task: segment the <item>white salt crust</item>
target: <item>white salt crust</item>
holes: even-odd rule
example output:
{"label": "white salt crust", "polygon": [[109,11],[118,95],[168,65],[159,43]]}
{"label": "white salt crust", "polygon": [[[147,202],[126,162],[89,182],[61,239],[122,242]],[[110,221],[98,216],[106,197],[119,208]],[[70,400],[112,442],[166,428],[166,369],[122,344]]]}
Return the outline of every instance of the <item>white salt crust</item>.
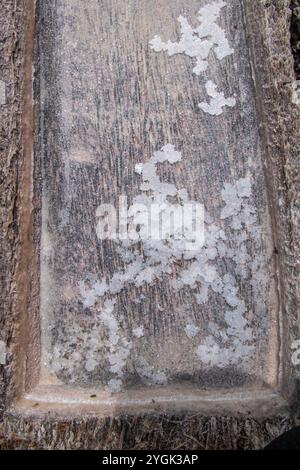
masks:
{"label": "white salt crust", "polygon": [[211,115],[217,116],[222,114],[223,110],[223,107],[227,106],[230,107],[234,107],[236,104],[236,99],[231,97],[232,98],[226,98],[223,92],[217,92],[217,87],[211,80],[206,83],[206,90],[209,97],[211,98],[209,103],[205,102],[199,103],[199,107],[205,112]]}
{"label": "white salt crust", "polygon": [[153,366],[152,368],[143,357],[140,357],[136,366],[136,370],[144,383],[149,386],[150,385],[167,385],[168,381],[168,379],[165,373],[161,371],[157,370],[155,370]]}
{"label": "white salt crust", "polygon": [[177,42],[173,42],[169,40],[165,43],[157,34],[150,42],[151,48],[156,52],[166,51],[170,57],[176,54],[184,54],[192,58],[197,63],[193,69],[193,73],[199,75],[207,70],[209,64],[208,59],[210,53],[213,52],[217,59],[221,60],[230,55],[235,51],[230,47],[224,31],[221,27],[216,24],[222,9],[226,6],[226,2],[222,1],[217,1],[200,8],[198,15],[199,26],[194,28],[190,25],[185,17],[179,16],[178,20],[181,27],[181,39]]}
{"label": "white salt crust", "polygon": [[3,341],[0,341],[0,365],[5,365],[6,363],[7,350],[6,345]]}
{"label": "white salt crust", "polygon": [[185,332],[188,337],[189,338],[191,339],[197,336],[200,330],[200,328],[193,324],[187,324],[185,328]]}
{"label": "white salt crust", "polygon": [[144,328],[145,327],[142,326],[138,327],[134,329],[133,330],[133,334],[136,338],[140,338],[144,336],[145,332],[144,334]]}
{"label": "white salt crust", "polygon": [[[239,294],[239,279],[247,278],[252,268],[254,278],[259,269],[251,259],[247,247],[247,236],[259,245],[261,237],[261,228],[258,224],[256,209],[250,202],[252,192],[251,177],[247,176],[232,183],[225,183],[221,194],[223,202],[219,216],[215,220],[207,214],[205,245],[197,251],[187,250],[184,240],[118,240],[118,254],[125,264],[125,269],[116,272],[109,281],[102,279],[92,282],[81,282],[79,288],[82,301],[86,308],[96,309],[98,318],[107,330],[106,349],[110,372],[113,376],[107,385],[113,392],[121,389],[124,369],[132,347],[132,338],[141,338],[145,331],[141,325],[133,329],[131,339],[123,336],[116,317],[113,298],[129,285],[133,285],[138,289],[144,285],[152,285],[167,275],[172,275],[171,285],[175,290],[190,289],[199,305],[206,304],[211,296],[222,297],[226,306],[220,314],[220,320],[226,324],[225,328],[214,322],[209,322],[209,334],[205,337],[197,325],[189,324],[185,327],[185,334],[194,341],[199,337],[195,355],[203,365],[221,367],[246,363],[255,349],[255,340],[252,329],[247,320],[247,309],[244,301]],[[182,155],[169,143],[159,151],[147,162],[138,165],[138,173],[142,179],[140,189],[142,194],[136,197],[134,202],[141,201],[146,205],[156,201],[168,201],[169,196],[177,198],[179,203],[190,202],[186,189],[177,189],[175,185],[163,182],[156,173],[157,166],[166,162],[174,165],[182,160]],[[163,371],[146,368],[143,373],[141,363],[138,369],[140,376],[149,382],[156,383],[169,380]],[[221,259],[231,260],[235,265],[235,274],[224,274],[219,272],[217,261]],[[97,360],[97,353],[90,347],[86,370],[95,369]],[[229,223],[231,234],[229,240],[225,232],[225,227]],[[136,251],[136,245],[141,242],[144,250]],[[239,249],[231,249],[232,238]],[[141,233],[143,230],[143,219],[141,218]],[[264,279],[260,277],[258,282],[263,283]],[[92,334],[97,337],[96,331]]]}
{"label": "white salt crust", "polygon": [[[156,52],[166,51],[170,57],[177,54],[183,54],[193,59],[196,64],[193,69],[193,73],[197,75],[201,75],[208,69],[209,63],[209,55],[213,52],[218,60],[221,60],[235,52],[230,46],[224,30],[216,23],[220,15],[222,9],[226,6],[226,2],[222,1],[217,1],[202,7],[199,11],[198,16],[199,26],[194,28],[190,25],[185,17],[179,16],[178,20],[181,28],[181,39],[177,42],[173,42],[169,40],[165,43],[157,34],[149,43],[151,48]],[[217,91],[217,85],[209,79],[205,86],[207,93],[210,98],[210,102],[203,102],[199,103],[199,107],[204,112],[214,116],[221,115],[225,106],[232,107],[236,105],[235,97],[225,98],[224,93]]]}
{"label": "white salt crust", "polygon": [[296,80],[292,85],[292,91],[293,89],[292,97],[292,101],[294,105],[300,106],[300,80]]}

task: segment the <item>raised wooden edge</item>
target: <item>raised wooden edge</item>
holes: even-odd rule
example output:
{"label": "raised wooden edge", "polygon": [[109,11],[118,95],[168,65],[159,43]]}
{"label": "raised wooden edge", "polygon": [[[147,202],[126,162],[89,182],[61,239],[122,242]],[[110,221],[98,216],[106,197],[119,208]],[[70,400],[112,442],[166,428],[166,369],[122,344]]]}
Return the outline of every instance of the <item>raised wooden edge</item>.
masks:
{"label": "raised wooden edge", "polygon": [[291,12],[289,0],[252,2],[244,0],[245,14],[256,84],[257,107],[260,113],[262,137],[265,145],[265,169],[269,195],[269,204],[271,208],[277,257],[278,285],[281,309],[280,318],[280,366],[279,375],[282,394],[296,406],[299,398],[299,386],[300,368],[293,365],[292,359],[294,342],[300,339],[300,300],[299,277],[300,235],[300,185],[299,174],[300,152],[300,107],[293,102],[293,92],[295,83],[294,62],[291,50],[290,37]]}
{"label": "raised wooden edge", "polygon": [[142,388],[119,394],[113,396],[97,389],[76,389],[64,386],[40,385],[16,402],[11,409],[15,413],[37,416],[48,415],[52,413],[70,417],[79,416],[79,417],[91,415],[100,417],[128,414],[168,413],[181,412],[194,412],[206,416],[216,415],[221,416],[229,414],[233,416],[249,415],[253,417],[270,416],[287,412],[289,405],[278,392],[266,389],[251,388],[247,389],[243,388],[232,390],[225,389],[202,391],[185,385],[171,386],[167,388],[144,389]]}

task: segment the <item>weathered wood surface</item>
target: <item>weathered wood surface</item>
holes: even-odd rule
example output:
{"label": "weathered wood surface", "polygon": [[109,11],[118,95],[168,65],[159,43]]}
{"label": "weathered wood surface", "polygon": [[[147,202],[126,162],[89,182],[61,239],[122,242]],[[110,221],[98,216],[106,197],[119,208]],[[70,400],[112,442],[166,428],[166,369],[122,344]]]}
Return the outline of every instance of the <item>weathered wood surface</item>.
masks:
{"label": "weathered wood surface", "polygon": [[[177,41],[180,34],[177,18],[183,14],[194,27],[199,26],[198,13],[201,7],[211,6],[203,15],[203,24],[212,24],[208,17],[212,8],[224,3],[201,1],[93,1],[88,2],[73,1],[43,2],[41,9],[43,28],[41,35],[41,100],[43,179],[43,209],[41,303],[43,323],[44,362],[65,383],[86,384],[111,389],[187,382],[202,387],[238,386],[250,383],[275,385],[278,379],[278,297],[275,281],[275,248],[267,199],[254,86],[241,2],[229,0],[216,16],[215,25],[220,25],[230,45],[218,44],[220,48],[234,50],[221,61],[216,55],[215,46],[211,48],[206,70],[198,74],[192,72],[196,61],[182,53],[169,57],[167,53],[154,51],[149,44],[157,33],[163,39]],[[174,243],[170,255],[166,243],[150,244],[143,240],[137,245],[98,240],[96,210],[100,204],[108,203],[118,207],[119,196],[126,196],[130,206],[141,192],[142,177],[135,172],[135,165],[151,160],[155,152],[169,143],[183,155],[180,163],[159,165],[157,171],[162,180],[188,192],[188,200],[204,204],[206,221],[206,244],[187,261],[188,250],[180,251]],[[201,109],[198,103],[210,101],[205,89],[209,79],[236,104],[224,107],[215,116]],[[131,272],[137,259],[142,265],[118,289],[116,273]],[[111,287],[106,295],[100,296],[98,287],[105,279]],[[106,299],[116,301],[114,308],[106,308]],[[239,194],[235,192],[239,184],[246,185]]]}
{"label": "weathered wood surface", "polygon": [[[293,410],[263,408],[246,416],[227,416],[236,413],[224,405],[206,413],[202,410],[196,417],[187,413],[162,413],[159,408],[146,416],[126,417],[116,401],[115,419],[104,419],[96,416],[89,417],[80,410],[74,411],[76,418],[63,416],[63,409],[46,415],[39,411],[38,402],[30,409],[23,400],[22,406],[8,410],[13,398],[24,393],[23,366],[25,362],[18,359],[27,352],[27,374],[38,368],[33,362],[39,359],[37,355],[26,349],[26,343],[36,339],[36,335],[29,336],[28,325],[33,313],[38,311],[34,302],[30,304],[33,283],[27,287],[28,301],[24,298],[26,283],[19,289],[20,270],[15,269],[20,258],[20,239],[24,223],[21,215],[24,172],[11,171],[17,164],[16,158],[9,160],[8,155],[18,155],[18,166],[28,165],[30,161],[28,152],[22,152],[22,144],[18,132],[13,133],[12,125],[8,146],[0,150],[6,176],[3,194],[10,200],[17,197],[17,202],[11,205],[5,202],[0,206],[3,212],[5,244],[3,252],[4,280],[1,296],[4,300],[3,307],[1,338],[6,348],[6,364],[0,366],[2,408],[5,412],[1,419],[0,448],[177,448],[259,448],[293,423]],[[287,3],[283,1],[253,6],[252,2],[245,2],[248,39],[255,66],[257,109],[263,128],[263,158],[268,171],[264,187],[261,182],[260,159],[256,160],[255,182],[261,184],[261,190],[268,186],[269,206],[274,208],[273,232],[276,236],[279,265],[280,298],[283,317],[282,328],[281,372],[284,385],[284,393],[287,398],[293,392],[297,370],[291,367],[291,344],[299,335],[298,306],[299,292],[297,286],[299,243],[298,217],[299,209],[297,126],[298,109],[291,102],[293,83],[293,77],[288,35],[289,19]],[[2,66],[1,71],[6,70],[6,81],[15,84],[6,109],[1,107],[0,111],[17,117],[22,79],[19,68],[24,50],[18,49],[17,44],[23,44],[24,2],[5,2],[10,35],[4,32],[5,56],[9,58],[12,50],[13,68]],[[170,58],[163,53],[156,54],[152,52],[163,71],[170,67],[171,73],[178,73],[172,62],[182,61],[185,73],[192,68],[188,57],[175,56]],[[158,148],[153,141],[147,154],[140,155],[140,145],[136,143],[131,154],[132,171],[136,162],[147,161]],[[74,172],[84,165],[89,185],[95,172],[89,167],[93,162],[72,162]],[[162,174],[172,183],[183,176],[174,166]],[[189,135],[185,144],[191,147],[190,158],[198,152],[197,138]],[[182,120],[181,128],[176,129],[169,116],[173,128],[168,138],[185,132],[189,121]],[[165,21],[161,30],[154,28],[151,34],[163,35],[162,31],[176,26],[175,16],[171,22]],[[190,175],[187,171],[189,189],[202,196],[201,190]],[[199,79],[187,73],[188,80],[196,81],[195,91],[203,99],[203,85],[199,86]],[[264,370],[255,369],[255,380],[264,377],[270,363],[267,359]],[[184,169],[194,169],[200,162],[182,161]],[[239,173],[230,177],[239,177],[244,174],[245,162],[243,158],[239,161]],[[256,200],[256,207],[262,209],[264,199],[261,192]],[[129,186],[133,191],[138,189],[138,179],[129,180]],[[113,187],[115,162],[112,157],[111,165],[112,177],[108,184]],[[204,158],[204,163],[216,171],[218,167]],[[57,143],[59,134],[52,134],[51,146]],[[221,182],[216,179],[213,184],[220,194]],[[54,116],[60,104],[56,103],[49,116]],[[28,250],[22,251],[22,259],[28,261]],[[80,136],[73,136],[72,142],[78,145]],[[225,112],[233,115],[237,110],[227,108]],[[53,230],[58,219],[52,214]],[[161,80],[167,88],[167,79],[161,75]],[[200,120],[200,111],[196,109],[196,121]],[[231,173],[230,154],[226,160]],[[89,383],[96,383],[94,376],[88,378]],[[58,158],[60,152],[54,153],[53,162]],[[238,118],[236,125],[240,126],[244,121]],[[58,124],[55,131],[61,133],[62,129]],[[59,179],[58,189],[65,187]],[[173,40],[179,38],[173,29]],[[219,118],[212,117],[222,123],[223,115]],[[26,305],[34,305],[33,309],[26,309]],[[68,380],[67,373],[59,377]],[[38,157],[34,168],[39,169]],[[99,190],[99,185],[94,182],[95,190]],[[67,151],[64,155],[68,162],[69,156]],[[291,404],[296,406],[295,395]],[[183,107],[187,90],[184,90]],[[113,119],[108,112],[108,122]],[[5,133],[10,128],[4,124]],[[134,310],[130,314],[135,321]],[[119,156],[119,167],[123,157]],[[33,199],[34,205],[38,207],[37,201]],[[125,55],[132,53],[129,48]],[[136,47],[136,39],[131,46]],[[237,61],[244,59],[242,54]],[[160,146],[166,143],[161,139]],[[63,145],[64,152],[69,149]],[[33,195],[38,196],[36,188]],[[143,18],[134,20],[139,23]],[[178,138],[176,145],[182,141]],[[34,241],[39,242],[36,235]]]}

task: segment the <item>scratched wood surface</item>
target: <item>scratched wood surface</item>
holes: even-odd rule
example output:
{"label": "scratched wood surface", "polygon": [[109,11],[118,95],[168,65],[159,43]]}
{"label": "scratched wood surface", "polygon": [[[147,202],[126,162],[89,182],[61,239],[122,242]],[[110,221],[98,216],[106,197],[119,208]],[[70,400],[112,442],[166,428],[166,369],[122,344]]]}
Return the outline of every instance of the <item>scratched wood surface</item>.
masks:
{"label": "scratched wood surface", "polygon": [[[41,5],[40,55],[41,155],[43,170],[43,214],[41,270],[41,294],[43,361],[44,372],[67,384],[103,387],[113,391],[136,387],[189,383],[197,387],[232,387],[250,383],[275,385],[277,369],[277,307],[276,270],[259,129],[255,100],[255,91],[240,1],[228,0],[216,22],[223,30],[234,52],[220,61],[211,50],[207,70],[198,75],[193,72],[194,60],[183,53],[169,57],[167,51],[155,52],[148,43],[157,35],[164,41],[180,39],[179,15],[183,15],[194,28],[198,25],[197,15],[200,8],[213,2],[209,0],[113,0],[91,1],[45,0]],[[97,290],[96,286],[105,279],[109,284],[115,273],[127,272],[131,265],[120,256],[120,245],[112,240],[100,241],[96,235],[96,208],[103,203],[118,204],[118,197],[126,195],[129,206],[141,192],[142,177],[134,171],[137,164],[148,162],[156,152],[169,143],[183,156],[181,162],[160,164],[157,170],[161,180],[187,190],[189,198],[205,205],[206,244],[202,250],[205,271],[214,272],[212,281],[199,275],[195,282],[178,287],[177,281],[201,255],[190,260],[171,257],[168,262],[170,271],[155,275],[151,281],[125,283],[118,293],[110,292],[90,300]],[[211,79],[227,97],[236,97],[235,107],[225,106],[218,117],[203,111],[197,104],[210,101],[205,86]],[[142,242],[134,248],[147,266],[148,260]],[[240,180],[250,182],[251,190],[237,194]],[[211,241],[223,229],[224,238]],[[115,302],[112,308],[107,307],[109,298]],[[208,294],[203,301],[205,286]]]}

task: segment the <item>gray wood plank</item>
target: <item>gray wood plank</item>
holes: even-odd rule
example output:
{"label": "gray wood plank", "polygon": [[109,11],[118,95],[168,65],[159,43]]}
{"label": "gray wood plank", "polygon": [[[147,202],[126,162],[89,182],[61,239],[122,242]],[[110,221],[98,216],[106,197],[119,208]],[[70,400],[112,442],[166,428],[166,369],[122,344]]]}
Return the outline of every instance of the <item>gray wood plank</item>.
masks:
{"label": "gray wood plank", "polygon": [[[262,156],[262,147],[255,101],[255,91],[240,1],[228,0],[215,23],[221,27],[233,52],[220,60],[212,46],[208,59],[208,68],[199,74],[193,73],[196,60],[183,53],[171,56],[165,51],[154,51],[150,43],[157,34],[164,41],[178,42],[180,35],[179,15],[183,15],[195,29],[199,24],[197,17],[200,8],[215,3],[211,1],[121,0],[106,1],[56,0],[42,4],[41,61],[41,126],[43,177],[43,209],[41,281],[42,334],[44,377],[49,373],[63,383],[102,388],[113,391],[145,386],[187,384],[202,388],[235,387],[250,383],[274,385],[277,381],[278,335],[278,302],[274,248]],[[137,165],[153,161],[154,154],[168,144],[181,153],[182,161],[156,164],[160,180],[187,190],[188,199],[204,204],[206,245],[188,260],[188,253],[172,243],[166,263],[162,264],[167,244],[162,241],[154,246],[144,241],[135,246],[97,238],[97,208],[104,203],[117,205],[120,196],[126,196],[130,206],[137,196],[153,194],[141,190],[143,176],[135,171]],[[198,103],[209,102],[206,86],[212,80],[227,98],[235,98],[236,103],[223,107],[220,115],[213,115],[200,108]],[[141,281],[134,275],[133,260],[124,261],[125,252],[140,264]],[[126,273],[128,282],[116,288],[116,276]],[[99,295],[99,285],[105,279],[108,285],[105,295]],[[155,273],[147,282],[145,268]]]}

